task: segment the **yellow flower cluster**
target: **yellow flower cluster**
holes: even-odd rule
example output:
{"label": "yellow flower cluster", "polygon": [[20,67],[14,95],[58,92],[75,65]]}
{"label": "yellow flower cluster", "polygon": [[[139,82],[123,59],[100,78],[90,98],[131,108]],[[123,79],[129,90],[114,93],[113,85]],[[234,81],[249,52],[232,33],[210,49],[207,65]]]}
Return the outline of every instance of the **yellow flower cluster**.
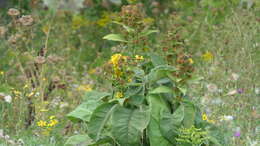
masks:
{"label": "yellow flower cluster", "polygon": [[122,54],[113,54],[115,55],[111,56],[110,63],[113,64],[113,69],[116,76],[116,77],[120,77],[122,74],[122,70],[121,72],[119,65],[121,60],[122,61],[127,61],[127,56],[123,56]]}
{"label": "yellow flower cluster", "polygon": [[53,127],[58,124],[58,120],[54,118],[57,118],[54,116],[50,116],[48,121],[45,121],[41,120],[37,122],[37,125],[40,127],[48,127],[46,128],[50,127]]}

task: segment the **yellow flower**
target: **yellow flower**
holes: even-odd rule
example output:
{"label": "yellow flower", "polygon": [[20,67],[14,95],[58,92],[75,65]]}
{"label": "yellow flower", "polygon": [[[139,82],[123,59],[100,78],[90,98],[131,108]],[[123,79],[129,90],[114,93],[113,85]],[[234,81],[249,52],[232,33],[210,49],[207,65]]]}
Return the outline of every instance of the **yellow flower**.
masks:
{"label": "yellow flower", "polygon": [[135,59],[138,60],[143,60],[144,58],[144,57],[139,55],[135,55]]}
{"label": "yellow flower", "polygon": [[122,55],[120,54],[113,54],[115,55],[111,56],[110,62],[115,66],[118,66],[119,62],[122,57]]}
{"label": "yellow flower", "polygon": [[54,116],[50,116],[49,119],[51,120],[57,118]]}
{"label": "yellow flower", "polygon": [[26,96],[31,97],[35,94],[34,93],[33,90],[31,93]]}
{"label": "yellow flower", "polygon": [[207,121],[208,119],[207,115],[205,114],[202,115],[202,120]]}
{"label": "yellow flower", "polygon": [[129,83],[133,81],[132,80],[130,77],[128,80]]}
{"label": "yellow flower", "polygon": [[193,64],[194,62],[192,58],[189,58],[188,60],[190,64]]}
{"label": "yellow flower", "polygon": [[213,58],[214,57],[212,53],[207,51],[207,52],[202,55],[202,58],[206,61],[211,61]]}
{"label": "yellow flower", "polygon": [[58,120],[54,119],[50,120],[50,121],[47,126],[50,127],[52,127],[58,124]]}
{"label": "yellow flower", "polygon": [[91,86],[86,84],[87,85],[80,85],[77,89],[77,90],[82,91],[92,91],[92,90]]}
{"label": "yellow flower", "polygon": [[44,127],[48,124],[46,123],[48,122],[41,120],[37,122],[37,125],[40,127]]}
{"label": "yellow flower", "polygon": [[122,98],[123,97],[123,93],[121,92],[116,92],[115,97],[118,98]]}
{"label": "yellow flower", "polygon": [[2,71],[0,71],[0,75],[4,75],[4,72]]}
{"label": "yellow flower", "polygon": [[24,88],[23,86],[24,89],[29,87],[28,84],[25,84]]}

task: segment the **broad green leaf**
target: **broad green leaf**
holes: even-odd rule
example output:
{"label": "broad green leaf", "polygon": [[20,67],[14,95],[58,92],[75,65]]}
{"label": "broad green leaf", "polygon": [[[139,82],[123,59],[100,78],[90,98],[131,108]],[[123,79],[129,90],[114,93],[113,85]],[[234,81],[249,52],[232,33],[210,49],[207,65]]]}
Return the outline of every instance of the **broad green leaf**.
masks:
{"label": "broad green leaf", "polygon": [[161,65],[166,65],[167,64],[164,59],[165,58],[163,58],[160,56],[153,53],[150,54],[150,55],[152,63],[155,67]]}
{"label": "broad green leaf", "polygon": [[82,121],[80,120],[88,122],[90,119],[92,113],[96,108],[98,106],[102,103],[101,99],[105,97],[110,95],[109,93],[93,91],[89,92],[87,92],[84,97],[84,102],[77,107],[74,111],[70,112],[67,116],[71,121],[75,122]]}
{"label": "broad green leaf", "polygon": [[76,136],[72,136],[66,141],[65,146],[71,146],[80,145],[84,146],[82,145],[86,146],[92,144],[92,139],[87,135],[74,135]]}
{"label": "broad green leaf", "polygon": [[170,143],[162,136],[159,125],[159,122],[152,117],[151,118],[148,128],[148,133],[150,144],[150,146],[172,146],[172,144]]}
{"label": "broad green leaf", "polygon": [[111,115],[113,111],[117,105],[114,103],[104,103],[96,108],[91,116],[88,126],[88,130],[89,136],[95,140],[96,142],[99,139],[101,134],[104,127]]}
{"label": "broad green leaf", "polygon": [[142,110],[138,109],[129,109],[124,107],[118,106],[114,112],[113,111],[112,120],[112,134],[115,139],[120,145],[127,146],[131,146],[138,145],[139,142],[143,131],[147,126],[150,120],[150,115],[149,110],[146,109],[146,108]]}
{"label": "broad green leaf", "polygon": [[179,126],[180,126],[182,121],[183,121],[184,117],[184,106],[182,105],[180,105],[175,111],[173,114],[173,120],[175,121],[174,124],[174,125]]}
{"label": "broad green leaf", "polygon": [[195,124],[195,119],[196,111],[194,106],[193,103],[189,102],[185,102],[183,103],[184,109],[184,118],[183,123],[186,128],[190,128],[191,126]]}
{"label": "broad green leaf", "polygon": [[154,94],[167,93],[173,93],[173,90],[170,88],[166,86],[160,86],[158,87],[149,93]]}
{"label": "broad green leaf", "polygon": [[165,100],[164,100],[162,96],[156,95],[149,95],[147,98],[149,104],[150,112],[151,110],[151,115],[155,120],[159,121],[160,117],[160,113],[163,111],[168,111],[168,112],[170,111]]}
{"label": "broad green leaf", "polygon": [[160,118],[159,124],[160,130],[164,138],[168,140],[171,144],[176,145],[176,141],[175,139],[178,135],[178,131],[179,127],[176,126],[176,122],[173,117],[173,115],[169,112],[162,112]]}
{"label": "broad green leaf", "polygon": [[123,42],[128,42],[123,38],[124,37],[119,34],[109,34],[105,36],[104,35],[103,39],[114,41]]}
{"label": "broad green leaf", "polygon": [[153,82],[163,78],[167,77],[167,73],[170,72],[176,71],[178,70],[174,67],[169,65],[161,65],[157,66],[151,70],[151,72],[146,76],[146,80],[150,82]]}
{"label": "broad green leaf", "polygon": [[85,101],[95,99],[95,100],[99,100],[104,99],[102,98],[112,95],[110,93],[104,92],[92,91],[88,91],[90,92],[86,92],[85,96],[83,97]]}

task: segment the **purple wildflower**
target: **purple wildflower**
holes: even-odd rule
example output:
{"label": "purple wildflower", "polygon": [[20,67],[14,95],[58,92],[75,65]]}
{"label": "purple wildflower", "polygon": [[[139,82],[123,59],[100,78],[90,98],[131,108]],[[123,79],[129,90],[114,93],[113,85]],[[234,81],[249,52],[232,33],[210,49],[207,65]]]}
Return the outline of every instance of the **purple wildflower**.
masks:
{"label": "purple wildflower", "polygon": [[240,131],[236,131],[234,134],[235,137],[240,137],[241,136],[241,132]]}
{"label": "purple wildflower", "polygon": [[237,93],[241,94],[245,91],[241,88],[239,88],[238,90],[237,88]]}

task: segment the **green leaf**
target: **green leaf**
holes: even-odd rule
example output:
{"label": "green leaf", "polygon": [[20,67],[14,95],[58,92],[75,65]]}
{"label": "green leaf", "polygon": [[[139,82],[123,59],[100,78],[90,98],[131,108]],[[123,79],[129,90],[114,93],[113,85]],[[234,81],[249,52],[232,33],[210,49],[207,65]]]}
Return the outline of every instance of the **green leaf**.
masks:
{"label": "green leaf", "polygon": [[177,86],[177,87],[181,92],[182,93],[184,94],[182,95],[186,95],[187,91],[187,87],[183,86]]}
{"label": "green leaf", "polygon": [[148,128],[148,133],[150,144],[150,146],[172,146],[172,144],[170,143],[162,136],[159,125],[159,122],[152,117],[151,118]]}
{"label": "green leaf", "polygon": [[152,63],[155,67],[161,65],[166,65],[167,64],[163,58],[161,56],[151,53],[150,55]]}
{"label": "green leaf", "polygon": [[162,96],[156,95],[149,95],[147,98],[149,105],[150,110],[151,112],[151,116],[158,121],[159,121],[160,117],[160,113],[163,111],[167,111],[170,112],[170,111],[165,100],[164,100]]}
{"label": "green leaf", "polygon": [[114,41],[123,42],[128,42],[123,38],[124,37],[119,34],[109,34],[105,36],[104,35],[103,39]]}
{"label": "green leaf", "polygon": [[184,109],[184,118],[183,123],[186,128],[190,128],[193,124],[194,126],[195,120],[195,118],[196,112],[194,104],[190,102],[185,102],[183,103]]}
{"label": "green leaf", "polygon": [[146,108],[142,110],[138,109],[129,109],[124,107],[118,106],[114,112],[113,111],[112,120],[112,134],[118,143],[124,146],[131,146],[138,145],[141,135],[143,131],[147,126],[150,120],[150,112]]}
{"label": "green leaf", "polygon": [[166,139],[170,142],[172,143],[170,144],[176,145],[176,141],[175,139],[178,135],[178,128],[180,128],[176,126],[176,122],[174,118],[173,119],[173,115],[169,112],[162,112],[161,115],[159,123],[160,130],[163,136]]}
{"label": "green leaf", "polygon": [[122,26],[123,26],[124,29],[128,32],[132,32],[136,31],[132,28],[122,23],[115,21],[113,21],[113,23],[118,24]]}
{"label": "green leaf", "polygon": [[95,140],[96,142],[99,139],[103,129],[106,123],[110,117],[110,116],[117,105],[114,103],[104,103],[96,108],[91,117],[89,122],[88,127],[89,136]]}
{"label": "green leaf", "polygon": [[167,77],[167,75],[169,72],[173,72],[178,70],[174,67],[169,65],[160,65],[158,66],[157,66],[151,70],[151,71],[146,77],[146,81],[153,82],[163,78]]}
{"label": "green leaf", "polygon": [[141,37],[150,35],[150,34],[154,33],[158,33],[160,31],[158,30],[149,30],[145,31],[141,33]]}
{"label": "green leaf", "polygon": [[73,145],[71,146],[80,145],[88,145],[92,144],[92,139],[87,135],[74,135],[76,136],[72,136],[66,141],[65,146],[68,146]]}
{"label": "green leaf", "polygon": [[154,94],[167,93],[173,93],[173,90],[170,88],[166,86],[160,86],[158,87],[149,93]]}
{"label": "green leaf", "polygon": [[180,105],[173,114],[173,120],[175,121],[174,124],[174,125],[179,126],[180,126],[182,121],[183,121],[184,117],[184,106],[182,105]]}
{"label": "green leaf", "polygon": [[77,107],[74,111],[70,112],[67,116],[71,121],[75,122],[84,121],[88,122],[90,119],[92,113],[96,108],[98,106],[103,103],[102,102],[101,99],[105,97],[110,95],[109,93],[93,91],[85,93],[84,102]]}

